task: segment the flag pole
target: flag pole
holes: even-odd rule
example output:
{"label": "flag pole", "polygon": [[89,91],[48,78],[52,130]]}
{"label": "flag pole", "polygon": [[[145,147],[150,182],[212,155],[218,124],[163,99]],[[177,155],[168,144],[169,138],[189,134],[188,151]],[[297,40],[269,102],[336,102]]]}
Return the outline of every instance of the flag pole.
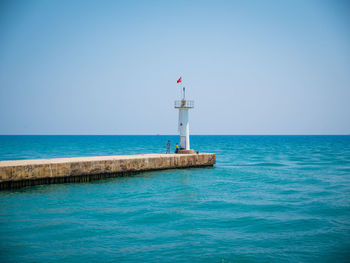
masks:
{"label": "flag pole", "polygon": [[[179,85],[180,89],[181,89],[182,83],[182,78],[180,75],[180,78],[181,82],[180,80]],[[183,94],[182,89],[181,92],[181,97],[183,97]]]}
{"label": "flag pole", "polygon": [[[179,92],[181,92],[182,100],[186,99],[185,98],[185,87],[182,87],[182,90]],[[179,86],[177,86],[181,88],[182,84],[182,78],[181,75],[177,82],[178,85],[179,83]]]}

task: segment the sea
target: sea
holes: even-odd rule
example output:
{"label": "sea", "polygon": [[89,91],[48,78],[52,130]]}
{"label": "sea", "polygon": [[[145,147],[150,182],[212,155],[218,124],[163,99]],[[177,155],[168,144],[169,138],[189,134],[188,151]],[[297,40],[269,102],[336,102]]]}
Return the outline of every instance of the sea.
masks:
{"label": "sea", "polygon": [[[191,138],[191,148],[197,151],[216,153],[216,165],[212,167],[155,171],[140,173],[132,176],[99,180],[90,182],[44,185],[0,192],[0,262],[221,262],[350,262],[350,136],[195,136]],[[173,152],[179,136],[78,136],[0,136],[0,160],[7,160],[156,153],[165,153],[168,139]]]}

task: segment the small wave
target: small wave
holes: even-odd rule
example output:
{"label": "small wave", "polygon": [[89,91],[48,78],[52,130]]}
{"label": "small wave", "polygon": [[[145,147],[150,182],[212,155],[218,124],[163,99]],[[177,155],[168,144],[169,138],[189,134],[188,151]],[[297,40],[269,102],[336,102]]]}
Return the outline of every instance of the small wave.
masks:
{"label": "small wave", "polygon": [[273,166],[277,167],[286,166],[285,164],[279,163],[272,163],[265,162],[261,163],[254,164],[251,166],[270,166],[274,167]]}
{"label": "small wave", "polygon": [[276,167],[280,167],[287,166],[286,164],[278,163],[273,163],[263,162],[261,163],[257,163],[243,164],[227,165],[224,166],[227,167],[240,167],[245,166],[249,167],[254,166],[252,167],[257,166]]}

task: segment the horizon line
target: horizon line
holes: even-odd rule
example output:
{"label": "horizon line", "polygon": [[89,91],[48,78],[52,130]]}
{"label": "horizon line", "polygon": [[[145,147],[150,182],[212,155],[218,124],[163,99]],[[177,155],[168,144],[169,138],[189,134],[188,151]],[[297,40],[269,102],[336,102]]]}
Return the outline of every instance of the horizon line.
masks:
{"label": "horizon line", "polygon": [[[95,133],[97,134],[0,134],[0,136],[180,136],[177,134],[101,134]],[[289,133],[281,134],[260,134],[256,133],[258,134],[192,134],[189,136],[349,136],[350,134],[342,133],[336,133],[322,134],[318,133],[312,134],[287,134]]]}

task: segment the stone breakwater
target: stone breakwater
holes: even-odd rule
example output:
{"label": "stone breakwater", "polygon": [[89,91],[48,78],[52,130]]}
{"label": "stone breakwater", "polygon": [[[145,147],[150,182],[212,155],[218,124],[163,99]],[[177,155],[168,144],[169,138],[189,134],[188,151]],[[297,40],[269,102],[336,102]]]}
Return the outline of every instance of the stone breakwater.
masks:
{"label": "stone breakwater", "polygon": [[145,171],[182,168],[198,167],[213,166],[216,162],[216,157],[214,153],[201,153],[197,154],[153,154],[131,155],[109,156],[86,157],[70,158],[44,159],[7,161],[0,161],[0,190],[11,189],[41,184],[47,184],[73,182],[83,182],[111,177],[123,176]]}

